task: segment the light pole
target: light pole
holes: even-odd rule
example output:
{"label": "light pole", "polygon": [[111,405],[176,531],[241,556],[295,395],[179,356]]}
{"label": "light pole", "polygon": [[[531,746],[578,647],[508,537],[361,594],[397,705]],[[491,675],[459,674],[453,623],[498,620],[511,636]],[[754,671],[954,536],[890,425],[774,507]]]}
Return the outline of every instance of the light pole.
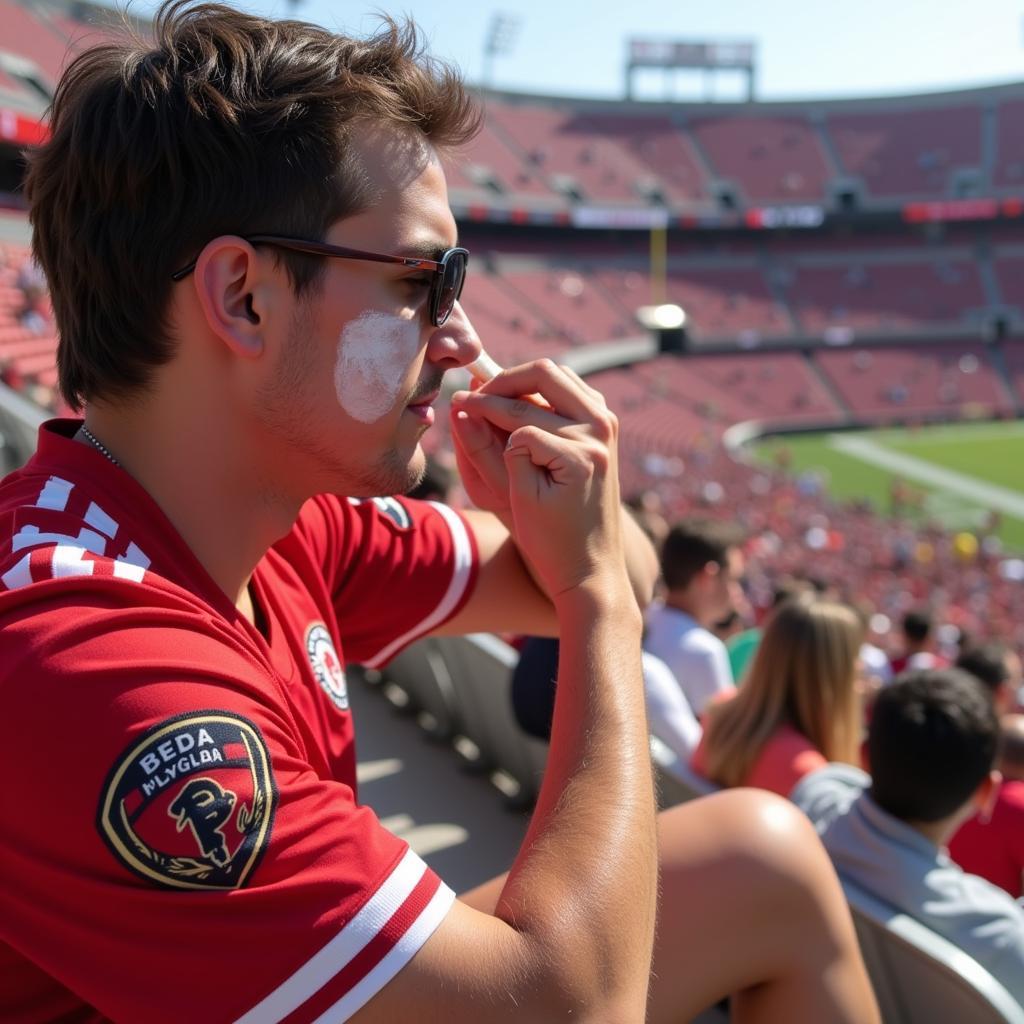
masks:
{"label": "light pole", "polygon": [[494,57],[501,55],[506,55],[511,52],[514,46],[520,25],[520,18],[506,13],[496,12],[492,16],[484,46],[483,85],[490,90],[493,84],[493,77]]}

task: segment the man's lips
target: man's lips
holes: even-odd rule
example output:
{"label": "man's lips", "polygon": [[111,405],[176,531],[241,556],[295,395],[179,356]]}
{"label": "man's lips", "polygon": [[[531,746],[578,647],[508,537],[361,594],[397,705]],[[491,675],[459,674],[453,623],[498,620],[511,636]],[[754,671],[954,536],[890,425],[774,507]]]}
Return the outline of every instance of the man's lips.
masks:
{"label": "man's lips", "polygon": [[434,423],[435,411],[432,406],[438,399],[440,393],[436,391],[407,404],[407,411],[420,418],[429,424]]}
{"label": "man's lips", "polygon": [[419,397],[408,403],[408,408],[432,406],[438,401],[440,391],[434,391],[424,396]]}

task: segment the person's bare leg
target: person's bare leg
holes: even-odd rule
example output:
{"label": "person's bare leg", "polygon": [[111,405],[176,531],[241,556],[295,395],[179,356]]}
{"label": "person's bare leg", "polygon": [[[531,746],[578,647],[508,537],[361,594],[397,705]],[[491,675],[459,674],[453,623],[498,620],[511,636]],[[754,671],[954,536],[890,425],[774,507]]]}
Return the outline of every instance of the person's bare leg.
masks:
{"label": "person's bare leg", "polygon": [[731,993],[732,1021],[798,1024],[875,1024],[880,1020],[845,899],[823,847],[804,814],[786,801],[760,790],[733,790],[667,810],[659,818],[661,893],[650,1001],[651,1024],[675,1024],[686,1021]]}
{"label": "person's bare leg", "polygon": [[[650,1024],[683,1023],[727,995],[732,995],[733,1022],[877,1024],[879,1017],[843,894],[826,855],[808,820],[788,802],[760,790],[733,790],[664,811],[659,819],[661,891],[650,1002]],[[503,876],[460,896],[479,910],[492,911],[503,883]]]}

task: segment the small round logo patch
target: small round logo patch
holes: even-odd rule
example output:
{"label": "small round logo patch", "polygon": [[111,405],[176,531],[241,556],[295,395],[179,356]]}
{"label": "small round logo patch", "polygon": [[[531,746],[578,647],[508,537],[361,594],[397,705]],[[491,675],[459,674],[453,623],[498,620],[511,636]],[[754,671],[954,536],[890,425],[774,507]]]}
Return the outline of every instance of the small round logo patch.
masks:
{"label": "small round logo patch", "polygon": [[320,686],[336,706],[343,711],[348,710],[349,704],[346,680],[343,667],[326,626],[322,623],[313,623],[306,630],[306,647],[312,670]]}
{"label": "small round logo patch", "polygon": [[150,730],[122,754],[107,777],[98,811],[97,828],[114,854],[130,870],[148,880],[173,888],[204,889],[235,889],[244,885],[268,845],[278,796],[265,743],[257,727],[240,716],[224,711],[201,711],[171,718]]}

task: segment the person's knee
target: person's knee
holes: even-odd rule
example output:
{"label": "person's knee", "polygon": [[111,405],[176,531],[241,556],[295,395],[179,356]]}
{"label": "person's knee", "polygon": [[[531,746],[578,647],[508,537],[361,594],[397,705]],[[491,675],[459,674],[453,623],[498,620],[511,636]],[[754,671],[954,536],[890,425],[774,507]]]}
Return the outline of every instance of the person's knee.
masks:
{"label": "person's knee", "polygon": [[716,884],[740,886],[750,894],[751,902],[770,912],[784,908],[789,916],[807,911],[816,915],[835,913],[844,903],[835,873],[819,839],[807,817],[789,801],[767,791],[741,788],[727,790],[685,807],[690,811],[674,820],[672,810],[662,816],[663,855],[671,862],[674,849],[693,849],[696,835],[700,834],[704,866],[713,870]]}

